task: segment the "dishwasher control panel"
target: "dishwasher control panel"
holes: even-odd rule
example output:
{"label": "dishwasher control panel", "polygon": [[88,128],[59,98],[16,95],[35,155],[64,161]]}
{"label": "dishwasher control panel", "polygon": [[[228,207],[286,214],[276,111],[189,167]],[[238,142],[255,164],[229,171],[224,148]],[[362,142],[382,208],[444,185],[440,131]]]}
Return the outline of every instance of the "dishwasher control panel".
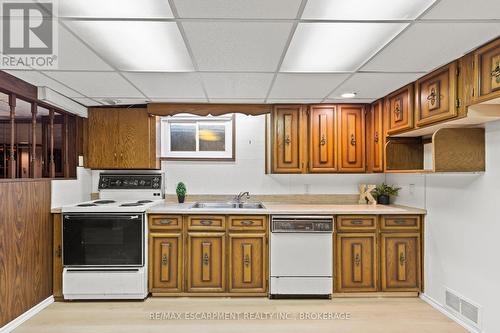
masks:
{"label": "dishwasher control panel", "polygon": [[325,232],[329,233],[333,232],[333,216],[278,216],[274,215],[272,218],[271,232]]}

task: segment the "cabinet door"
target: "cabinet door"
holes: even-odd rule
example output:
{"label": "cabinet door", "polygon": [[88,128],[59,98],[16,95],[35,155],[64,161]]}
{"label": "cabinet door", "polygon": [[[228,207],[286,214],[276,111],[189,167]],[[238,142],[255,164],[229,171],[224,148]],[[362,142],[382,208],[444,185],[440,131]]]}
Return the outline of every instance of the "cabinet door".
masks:
{"label": "cabinet door", "polygon": [[371,109],[366,116],[366,135],[367,145],[366,143],[367,151],[367,167],[369,171],[376,172],[383,172],[383,159],[385,138],[383,130],[383,101],[379,100],[371,105]]}
{"label": "cabinet door", "polygon": [[456,63],[454,62],[439,69],[416,81],[416,126],[420,127],[456,117],[458,109],[457,90],[457,75],[458,75]]}
{"label": "cabinet door", "polygon": [[52,214],[53,220],[53,295],[56,300],[63,300],[62,285],[63,264],[62,261],[62,227],[61,214]]}
{"label": "cabinet door", "polygon": [[225,252],[224,247],[224,233],[202,233],[192,232],[188,234],[188,261],[187,265],[188,283],[187,292],[225,292],[225,269],[224,256]]}
{"label": "cabinet door", "polygon": [[304,119],[302,106],[298,105],[281,105],[274,108],[273,115],[273,164],[272,169],[274,173],[302,173],[304,169],[304,164],[303,160],[304,154],[303,139],[304,141],[303,124]]}
{"label": "cabinet door", "polygon": [[336,106],[323,105],[319,106],[311,106],[309,110],[309,172],[332,172],[337,170],[337,160],[336,151],[337,147],[336,138],[336,130],[337,126],[336,117]]}
{"label": "cabinet door", "polygon": [[229,234],[229,292],[250,292],[254,293],[259,292],[263,293],[266,292],[266,257],[265,234]]}
{"label": "cabinet door", "polygon": [[474,100],[476,103],[494,98],[500,97],[500,39],[498,39],[477,50],[474,54],[475,71],[474,76],[475,87]]}
{"label": "cabinet door", "polygon": [[86,166],[89,168],[98,169],[113,169],[120,168],[118,147],[120,142],[118,125],[119,121],[118,115],[119,113],[119,109],[90,109],[88,115],[88,130],[87,145],[88,153]]}
{"label": "cabinet door", "polygon": [[387,109],[386,113],[387,119],[387,134],[390,135],[413,129],[414,125],[414,106],[413,101],[414,97],[413,86],[414,85],[410,84],[390,94],[387,98]]}
{"label": "cabinet door", "polygon": [[[128,169],[149,169],[155,167],[155,163],[151,163],[157,156],[152,157],[152,146],[155,146],[156,140],[151,140],[152,133],[155,133],[156,127],[152,125],[150,117],[146,109],[128,109],[119,111],[119,138],[120,142],[118,159],[121,168]],[[156,149],[154,149],[154,154],[156,153]]]}
{"label": "cabinet door", "polygon": [[381,233],[381,273],[382,291],[419,291],[421,284],[421,262],[420,237],[420,233]]}
{"label": "cabinet door", "polygon": [[338,110],[339,136],[339,171],[348,172],[365,172],[365,144],[364,139],[365,135],[364,112],[364,106],[356,105],[339,105]]}
{"label": "cabinet door", "polygon": [[179,233],[172,234],[156,233],[151,233],[149,240],[149,290],[152,292],[182,292],[182,260],[183,256],[182,235]]}
{"label": "cabinet door", "polygon": [[336,259],[336,292],[360,292],[377,291],[377,266],[376,233],[370,233],[362,234],[358,233],[354,234],[345,234],[339,233],[336,237],[336,244],[337,250]]}

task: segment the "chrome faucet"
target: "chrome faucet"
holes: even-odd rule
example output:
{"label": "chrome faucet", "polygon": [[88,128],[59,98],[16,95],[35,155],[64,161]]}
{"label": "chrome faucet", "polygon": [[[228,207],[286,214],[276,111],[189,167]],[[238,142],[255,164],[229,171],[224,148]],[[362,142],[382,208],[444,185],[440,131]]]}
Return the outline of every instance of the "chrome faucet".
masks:
{"label": "chrome faucet", "polygon": [[240,192],[239,194],[235,196],[233,200],[238,203],[241,203],[242,201],[243,196],[244,198],[248,200],[250,197],[250,196],[249,192]]}

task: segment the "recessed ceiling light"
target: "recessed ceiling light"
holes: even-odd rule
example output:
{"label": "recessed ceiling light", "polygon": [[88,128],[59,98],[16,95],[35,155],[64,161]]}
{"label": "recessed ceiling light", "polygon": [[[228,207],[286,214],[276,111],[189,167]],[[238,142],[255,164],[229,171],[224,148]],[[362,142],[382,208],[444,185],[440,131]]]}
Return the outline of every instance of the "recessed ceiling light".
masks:
{"label": "recessed ceiling light", "polygon": [[341,96],[343,98],[353,98],[357,95],[356,94],[355,92],[345,92],[347,93],[342,93]]}

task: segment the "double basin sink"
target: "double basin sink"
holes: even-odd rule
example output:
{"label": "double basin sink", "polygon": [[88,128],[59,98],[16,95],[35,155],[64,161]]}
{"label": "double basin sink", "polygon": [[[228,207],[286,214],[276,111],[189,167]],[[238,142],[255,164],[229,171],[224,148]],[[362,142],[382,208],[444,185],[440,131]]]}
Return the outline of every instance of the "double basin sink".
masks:
{"label": "double basin sink", "polygon": [[190,208],[194,209],[198,208],[205,209],[262,209],[266,207],[260,202],[244,202],[240,203],[236,202],[197,202],[190,207]]}

